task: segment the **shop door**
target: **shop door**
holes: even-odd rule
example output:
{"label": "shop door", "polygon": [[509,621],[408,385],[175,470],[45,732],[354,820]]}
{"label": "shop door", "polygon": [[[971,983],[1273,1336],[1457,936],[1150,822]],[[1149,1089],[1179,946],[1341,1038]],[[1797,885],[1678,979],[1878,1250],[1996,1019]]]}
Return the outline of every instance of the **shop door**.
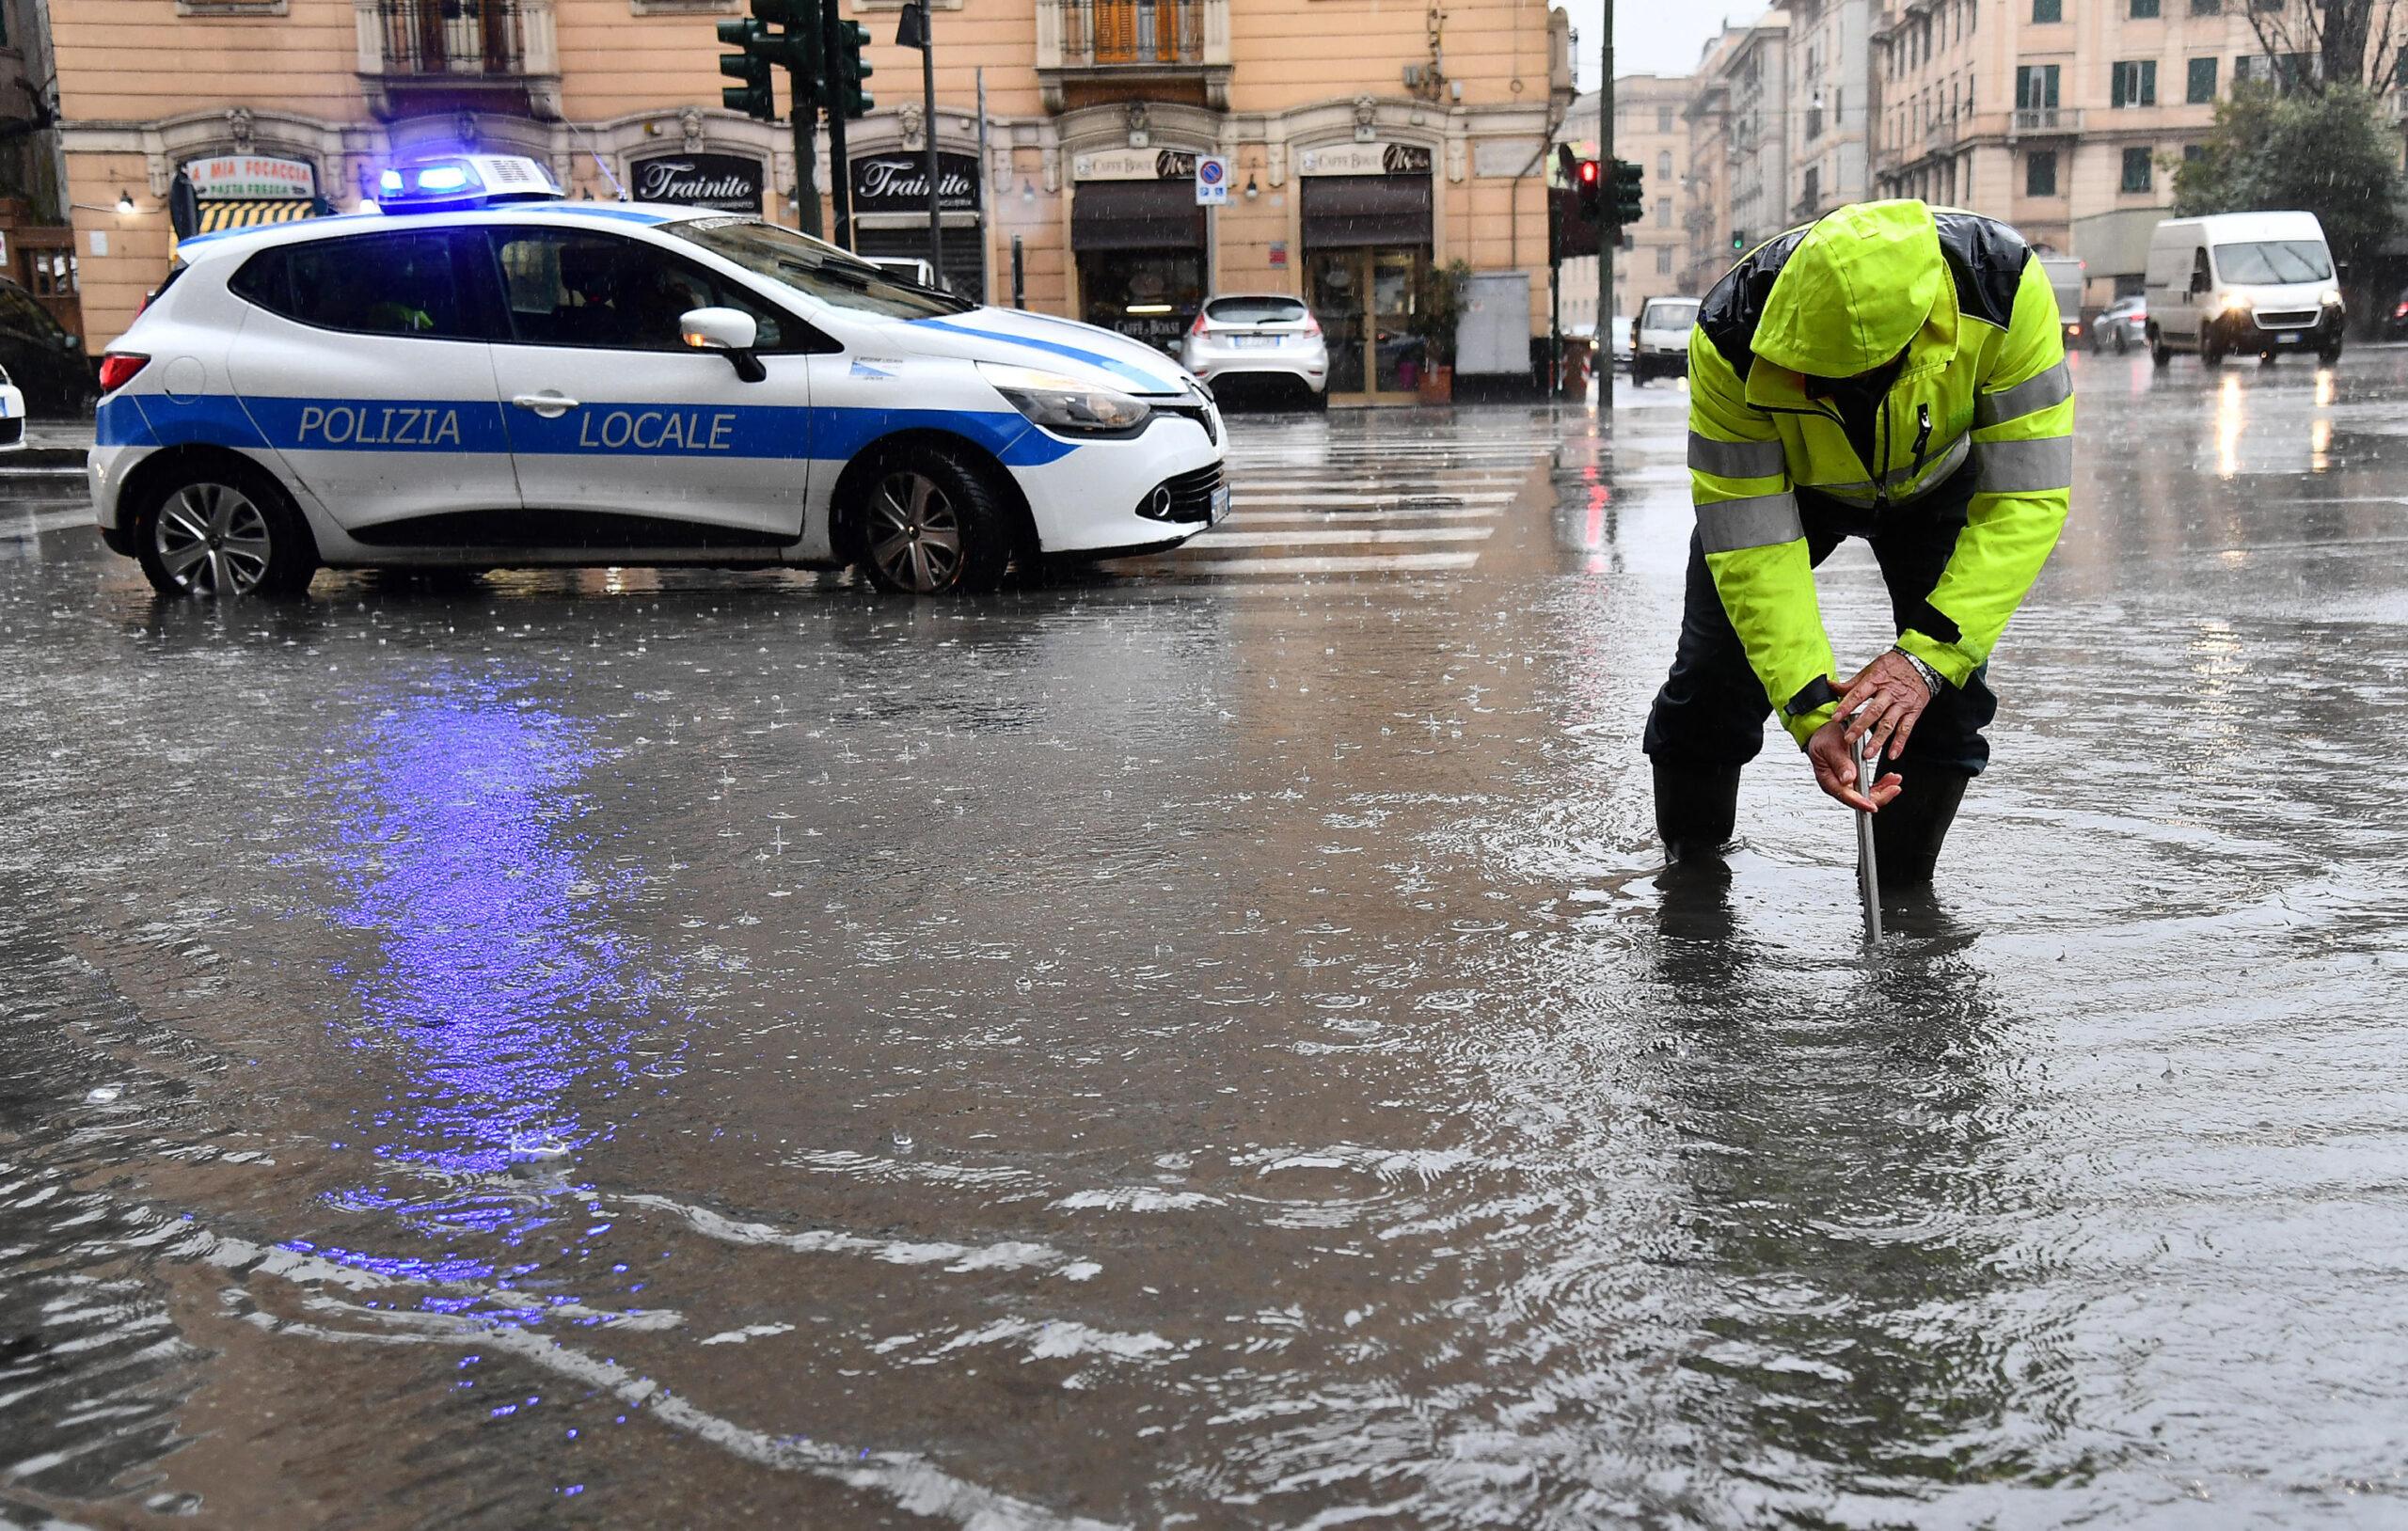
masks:
{"label": "shop door", "polygon": [[1327,392],[1333,400],[1343,402],[1403,402],[1416,397],[1424,363],[1424,343],[1412,333],[1415,300],[1429,252],[1422,246],[1370,246],[1311,252],[1307,270],[1309,300],[1325,335],[1330,355]]}

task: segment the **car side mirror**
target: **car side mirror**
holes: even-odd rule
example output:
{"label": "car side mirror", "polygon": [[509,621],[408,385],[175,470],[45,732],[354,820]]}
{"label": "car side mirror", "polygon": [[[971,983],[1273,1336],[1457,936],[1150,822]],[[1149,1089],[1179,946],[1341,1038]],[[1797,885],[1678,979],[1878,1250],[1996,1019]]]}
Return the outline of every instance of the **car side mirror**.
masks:
{"label": "car side mirror", "polygon": [[750,384],[765,380],[767,370],[755,353],[760,329],[754,317],[732,308],[712,307],[689,310],[680,317],[680,338],[689,348],[725,353],[740,379]]}

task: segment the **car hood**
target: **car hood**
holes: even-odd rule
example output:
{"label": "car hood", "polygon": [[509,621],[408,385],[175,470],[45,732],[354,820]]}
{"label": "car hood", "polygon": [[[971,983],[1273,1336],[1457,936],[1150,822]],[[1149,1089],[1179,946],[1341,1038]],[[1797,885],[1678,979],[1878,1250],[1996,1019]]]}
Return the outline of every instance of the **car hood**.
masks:
{"label": "car hood", "polygon": [[1196,386],[1180,363],[1163,353],[1101,327],[1022,310],[984,307],[959,314],[904,322],[897,328],[919,354],[1041,368],[1077,377],[1083,382],[1141,395],[1185,394]]}

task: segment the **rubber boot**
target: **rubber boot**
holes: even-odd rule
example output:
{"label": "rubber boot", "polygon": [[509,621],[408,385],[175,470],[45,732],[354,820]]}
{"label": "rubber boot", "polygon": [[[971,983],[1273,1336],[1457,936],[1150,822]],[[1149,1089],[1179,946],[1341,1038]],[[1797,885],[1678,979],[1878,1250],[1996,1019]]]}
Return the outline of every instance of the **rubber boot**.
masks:
{"label": "rubber boot", "polygon": [[1934,878],[1936,864],[1970,779],[1964,773],[1925,766],[1905,775],[1900,795],[1873,816],[1877,872],[1883,893],[1929,888]]}
{"label": "rubber boot", "polygon": [[1718,767],[1659,759],[1653,761],[1656,823],[1669,862],[1674,864],[1708,860],[1719,861],[1721,849],[1734,836],[1740,773],[1738,767]]}

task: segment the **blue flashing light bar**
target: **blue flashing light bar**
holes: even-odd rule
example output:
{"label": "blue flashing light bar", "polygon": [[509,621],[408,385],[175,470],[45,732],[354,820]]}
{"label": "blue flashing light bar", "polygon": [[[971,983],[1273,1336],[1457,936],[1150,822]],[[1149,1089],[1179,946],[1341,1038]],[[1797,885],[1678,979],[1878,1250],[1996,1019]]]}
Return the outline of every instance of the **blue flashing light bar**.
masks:
{"label": "blue flashing light bar", "polygon": [[378,175],[379,205],[387,213],[430,212],[475,208],[501,202],[560,199],[564,195],[551,174],[540,162],[522,156],[491,154],[458,154],[432,158],[386,169]]}

